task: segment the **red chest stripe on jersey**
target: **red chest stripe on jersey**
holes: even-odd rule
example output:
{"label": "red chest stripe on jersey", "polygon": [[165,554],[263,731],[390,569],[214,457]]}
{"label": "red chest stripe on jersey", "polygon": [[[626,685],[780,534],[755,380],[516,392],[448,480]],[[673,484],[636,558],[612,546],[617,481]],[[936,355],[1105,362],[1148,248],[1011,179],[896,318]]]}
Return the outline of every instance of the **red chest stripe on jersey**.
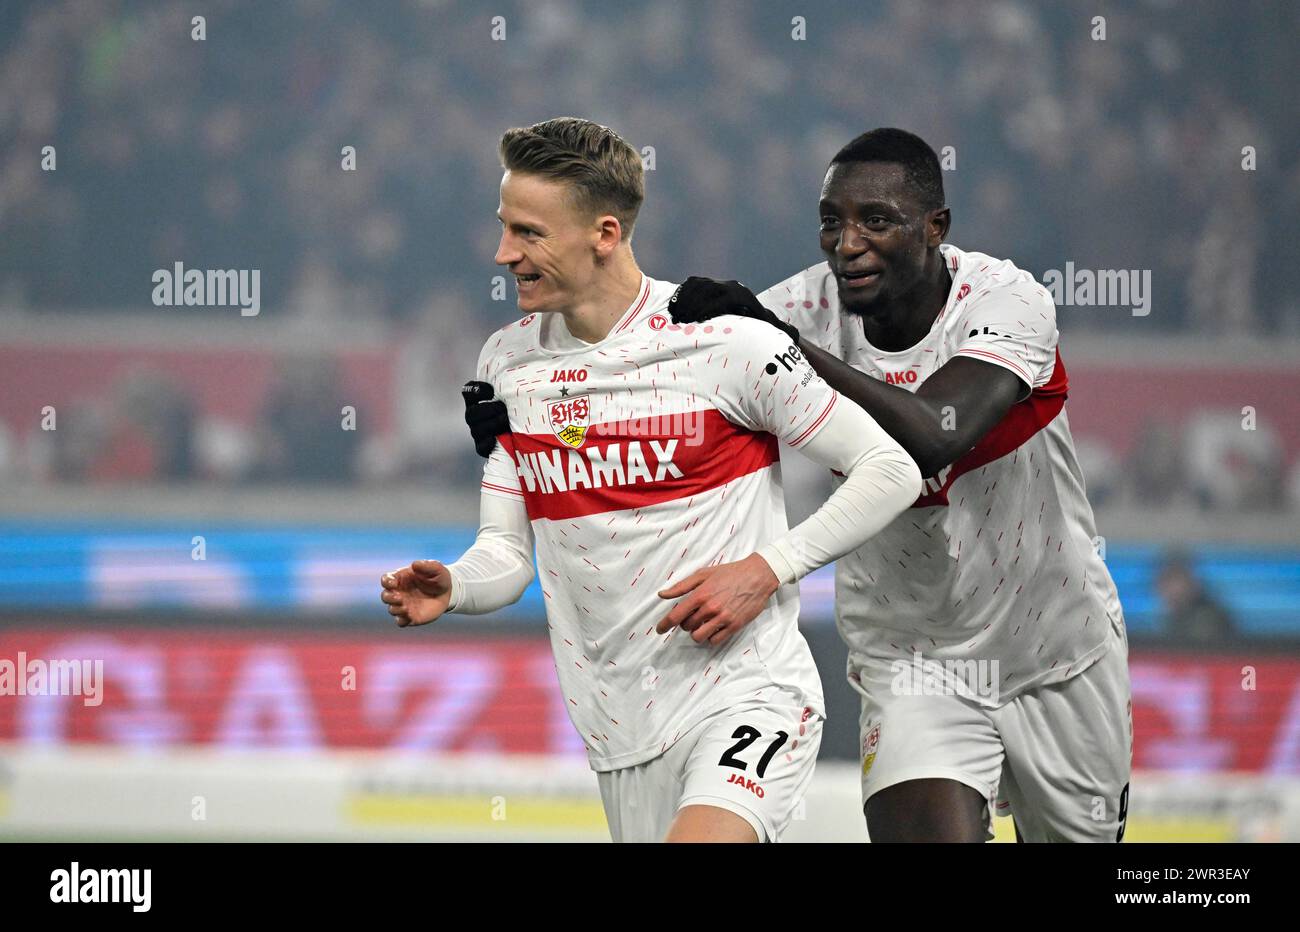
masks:
{"label": "red chest stripe on jersey", "polygon": [[696,429],[687,434],[653,433],[637,429],[638,421],[591,425],[582,448],[572,449],[554,435],[512,433],[499,438],[515,465],[530,520],[555,520],[644,507],[696,495],[776,463],[779,457],[776,437],[734,425],[715,409],[694,413]]}
{"label": "red chest stripe on jersey", "polygon": [[1059,415],[1067,398],[1068,378],[1058,348],[1053,375],[1046,384],[1032,390],[1028,398],[1012,406],[1004,416],[971,450],[933,478],[926,478],[921,496],[913,503],[912,507],[948,506],[948,490],[956,478],[1011,453],[1030,439]]}

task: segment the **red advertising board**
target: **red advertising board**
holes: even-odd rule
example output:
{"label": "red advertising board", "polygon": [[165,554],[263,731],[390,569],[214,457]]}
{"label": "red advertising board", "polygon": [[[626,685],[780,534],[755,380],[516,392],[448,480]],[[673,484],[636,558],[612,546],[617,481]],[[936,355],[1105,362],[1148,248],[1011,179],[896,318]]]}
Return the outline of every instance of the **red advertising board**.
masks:
{"label": "red advertising board", "polygon": [[1135,766],[1142,769],[1218,772],[1237,771],[1300,775],[1300,659],[1241,654],[1226,656],[1133,653],[1129,656],[1135,735]]}
{"label": "red advertising board", "polygon": [[[92,742],[148,747],[178,744],[290,748],[332,747],[582,755],[582,747],[560,699],[549,644],[534,638],[379,640],[333,635],[272,635],[260,632],[162,631],[138,630],[72,634],[10,628],[0,631],[0,739],[39,743]],[[1143,769],[1300,774],[1300,659],[1136,653],[1131,657],[1136,766]],[[13,695],[19,685],[5,670],[25,666],[33,672],[60,659],[102,663],[102,681],[88,675],[78,695]],[[29,675],[24,685],[40,685]]]}
{"label": "red advertising board", "polygon": [[291,748],[342,747],[521,753],[583,753],[560,697],[549,644],[538,639],[476,640],[427,639],[410,645],[352,637],[138,631],[52,635],[43,631],[0,630],[0,661],[34,660],[102,660],[103,696],[49,696],[0,696],[0,739],[39,742],[102,742],[146,747],[177,744]]}

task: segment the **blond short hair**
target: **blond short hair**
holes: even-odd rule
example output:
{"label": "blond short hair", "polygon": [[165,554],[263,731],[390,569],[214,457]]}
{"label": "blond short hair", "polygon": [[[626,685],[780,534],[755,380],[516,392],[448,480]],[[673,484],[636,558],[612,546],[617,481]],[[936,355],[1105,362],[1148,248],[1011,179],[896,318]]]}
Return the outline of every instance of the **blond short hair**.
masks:
{"label": "blond short hair", "polygon": [[574,195],[576,208],[592,215],[613,214],[621,224],[625,239],[629,239],[644,196],[644,170],[640,156],[635,149],[610,128],[587,120],[571,117],[561,117],[524,127],[509,129],[502,137],[499,148],[502,165],[508,171],[532,174],[568,183]]}

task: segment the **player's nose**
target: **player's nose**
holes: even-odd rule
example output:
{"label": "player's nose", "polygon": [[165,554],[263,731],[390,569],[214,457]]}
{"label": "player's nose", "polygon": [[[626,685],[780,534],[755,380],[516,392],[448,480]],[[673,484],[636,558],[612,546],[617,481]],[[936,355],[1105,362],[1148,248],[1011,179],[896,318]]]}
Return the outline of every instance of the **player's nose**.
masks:
{"label": "player's nose", "polygon": [[868,242],[864,234],[853,224],[843,224],[836,245],[836,251],[839,255],[852,257],[860,255],[868,249]]}
{"label": "player's nose", "polygon": [[503,232],[494,259],[495,263],[499,265],[510,265],[521,261],[523,257],[522,253],[514,243],[508,232]]}

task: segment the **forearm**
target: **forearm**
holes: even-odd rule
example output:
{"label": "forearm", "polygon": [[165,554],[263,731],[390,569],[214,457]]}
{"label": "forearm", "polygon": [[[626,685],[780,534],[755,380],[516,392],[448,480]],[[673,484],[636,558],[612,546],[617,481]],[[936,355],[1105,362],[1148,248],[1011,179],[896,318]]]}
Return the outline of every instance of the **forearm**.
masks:
{"label": "forearm", "polygon": [[926,477],[933,475],[967,451],[972,444],[956,430],[944,430],[944,410],[928,399],[866,375],[827,352],[805,341],[800,343],[800,348],[819,375],[832,387],[867,412],[905,450]]}
{"label": "forearm", "polygon": [[448,565],[452,582],[448,612],[463,614],[482,614],[494,611],[518,601],[534,576],[531,529],[523,504],[498,496],[483,494],[481,501],[480,527],[475,543],[456,561]]}
{"label": "forearm", "polygon": [[916,463],[884,429],[862,410],[845,405],[842,399],[824,428],[800,449],[817,463],[844,472],[847,479],[813,515],[785,535],[757,550],[782,583],[789,583],[861,546],[912,504],[921,492],[922,477]]}

